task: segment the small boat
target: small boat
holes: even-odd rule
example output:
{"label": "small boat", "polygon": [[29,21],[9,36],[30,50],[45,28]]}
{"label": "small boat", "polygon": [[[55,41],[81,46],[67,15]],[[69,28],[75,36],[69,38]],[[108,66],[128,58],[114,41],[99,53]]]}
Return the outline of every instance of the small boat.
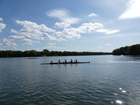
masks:
{"label": "small boat", "polygon": [[39,59],[36,57],[29,57],[31,58],[27,58],[30,59]]}
{"label": "small boat", "polygon": [[41,65],[45,65],[50,64],[50,65],[57,64],[81,64],[86,63],[90,63],[90,61],[88,62],[55,62],[45,63],[41,63]]}

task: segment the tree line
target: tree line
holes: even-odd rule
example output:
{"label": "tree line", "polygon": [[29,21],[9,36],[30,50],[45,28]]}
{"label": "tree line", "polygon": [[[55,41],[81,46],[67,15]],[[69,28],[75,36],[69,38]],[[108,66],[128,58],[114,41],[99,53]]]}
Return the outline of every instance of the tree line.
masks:
{"label": "tree line", "polygon": [[71,51],[73,52],[69,51],[50,51],[46,49],[42,50],[44,51],[29,50],[23,51],[17,51],[7,50],[3,51],[5,50],[0,50],[0,57],[30,57],[45,56],[69,56],[78,55],[76,56],[81,55],[103,55],[112,54],[108,52],[89,52],[83,51],[85,52],[81,52]]}
{"label": "tree line", "polygon": [[112,54],[115,55],[140,55],[140,44],[134,44],[136,45],[122,47],[117,49],[113,50]]}

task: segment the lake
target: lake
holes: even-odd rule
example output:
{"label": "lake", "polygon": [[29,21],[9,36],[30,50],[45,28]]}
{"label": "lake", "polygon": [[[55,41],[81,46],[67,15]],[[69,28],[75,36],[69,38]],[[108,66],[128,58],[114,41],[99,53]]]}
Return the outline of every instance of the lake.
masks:
{"label": "lake", "polygon": [[[102,55],[98,55],[96,56],[74,56],[42,57],[38,57],[38,59],[28,59],[27,57],[11,58],[0,58],[0,105],[139,105],[140,103],[140,56],[124,56]],[[82,64],[65,64],[59,65],[61,64],[55,65],[40,65],[40,63],[47,63],[51,61],[57,62],[59,59],[64,62],[65,58],[68,61],[77,59],[79,61],[90,61],[90,63]]]}

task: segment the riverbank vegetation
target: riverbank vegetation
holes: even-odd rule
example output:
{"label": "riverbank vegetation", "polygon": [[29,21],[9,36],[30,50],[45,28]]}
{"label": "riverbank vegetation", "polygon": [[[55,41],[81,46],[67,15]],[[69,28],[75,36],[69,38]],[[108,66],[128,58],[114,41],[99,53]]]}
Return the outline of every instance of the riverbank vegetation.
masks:
{"label": "riverbank vegetation", "polygon": [[0,57],[30,57],[45,56],[71,56],[86,55],[111,55],[109,54],[118,55],[140,55],[140,44],[137,44],[135,45],[122,47],[117,49],[113,50],[111,54],[111,52],[90,52],[86,51],[82,52],[70,51],[50,51],[46,49],[45,49],[42,51],[31,50],[21,51],[5,50],[0,50]]}
{"label": "riverbank vegetation", "polygon": [[30,57],[45,56],[71,56],[86,55],[103,55],[112,54],[109,52],[81,52],[71,51],[73,52],[67,51],[50,51],[46,49],[42,50],[44,51],[29,50],[23,51],[17,51],[7,50],[3,51],[5,50],[0,50],[0,57]]}
{"label": "riverbank vegetation", "polygon": [[136,45],[122,47],[117,49],[113,50],[112,54],[115,55],[140,55],[140,44],[134,44]]}

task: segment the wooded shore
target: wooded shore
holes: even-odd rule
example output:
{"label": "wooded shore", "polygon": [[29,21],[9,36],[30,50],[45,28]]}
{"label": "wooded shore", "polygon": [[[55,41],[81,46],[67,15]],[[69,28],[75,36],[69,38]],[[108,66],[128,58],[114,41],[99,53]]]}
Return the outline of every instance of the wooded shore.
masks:
{"label": "wooded shore", "polygon": [[85,52],[87,51],[82,52],[70,51],[50,51],[46,49],[42,50],[44,51],[29,50],[23,51],[19,51],[5,50],[7,51],[1,50],[0,53],[0,57],[32,57],[47,56],[77,56],[80,55],[78,56],[83,55],[108,55],[113,53],[109,52]]}

